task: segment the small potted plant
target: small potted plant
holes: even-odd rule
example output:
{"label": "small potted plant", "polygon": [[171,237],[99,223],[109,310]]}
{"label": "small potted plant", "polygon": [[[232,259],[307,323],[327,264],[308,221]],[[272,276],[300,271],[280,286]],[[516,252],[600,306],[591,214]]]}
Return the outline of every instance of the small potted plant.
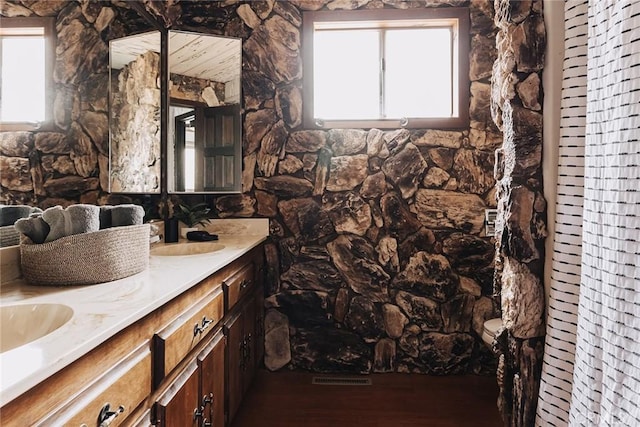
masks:
{"label": "small potted plant", "polygon": [[207,214],[211,211],[205,202],[191,206],[180,204],[177,207],[174,212],[174,217],[185,225],[181,230],[180,237],[186,238],[187,232],[198,230],[197,225],[206,225],[211,221]]}

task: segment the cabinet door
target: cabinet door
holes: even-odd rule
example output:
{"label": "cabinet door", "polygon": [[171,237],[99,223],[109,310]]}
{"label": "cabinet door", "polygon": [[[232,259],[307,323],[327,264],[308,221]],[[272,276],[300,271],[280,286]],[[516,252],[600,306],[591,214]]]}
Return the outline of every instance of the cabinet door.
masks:
{"label": "cabinet door", "polygon": [[226,339],[221,329],[214,336],[211,340],[197,357],[200,374],[200,403],[203,414],[203,420],[202,425],[214,427],[224,427],[225,365],[225,361]]}
{"label": "cabinet door", "polygon": [[194,359],[175,379],[168,387],[166,391],[161,395],[156,403],[156,409],[155,413],[157,427],[172,427],[179,426],[181,427],[198,426],[198,419],[194,417],[194,413],[199,407],[199,386],[198,365]]}
{"label": "cabinet door", "polygon": [[255,303],[253,298],[249,298],[244,304],[242,309],[243,313],[243,324],[245,345],[243,372],[243,382],[242,387],[243,393],[247,391],[252,382],[255,371],[256,361],[256,351],[255,351],[257,342],[256,335],[256,313]]}
{"label": "cabinet door", "polygon": [[254,351],[255,365],[257,369],[262,366],[264,357],[264,336],[265,332],[264,327],[264,286],[259,286],[254,293],[254,300],[255,313],[254,317],[255,321],[255,330]]}
{"label": "cabinet door", "polygon": [[245,344],[243,332],[243,317],[241,312],[236,312],[228,321],[225,325],[227,338],[228,342],[227,347],[227,363],[228,369],[227,374],[228,376],[227,381],[228,411],[229,423],[234,417],[242,400],[243,388],[243,375],[245,360],[244,356],[245,352]]}

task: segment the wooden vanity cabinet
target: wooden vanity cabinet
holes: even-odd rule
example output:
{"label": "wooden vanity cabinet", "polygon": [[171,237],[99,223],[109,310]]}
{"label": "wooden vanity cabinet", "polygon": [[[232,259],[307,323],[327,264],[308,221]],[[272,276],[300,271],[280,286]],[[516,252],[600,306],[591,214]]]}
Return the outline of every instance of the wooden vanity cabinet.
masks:
{"label": "wooden vanity cabinet", "polygon": [[240,406],[242,399],[252,382],[257,368],[261,365],[264,352],[264,289],[261,283],[253,289],[246,299],[238,305],[224,325],[228,340],[227,356],[228,360],[227,382],[228,388],[228,417],[229,423],[233,420]]}
{"label": "wooden vanity cabinet", "polygon": [[185,426],[204,427],[224,427],[225,353],[226,339],[221,328],[214,336],[209,339],[202,350],[185,365],[165,387],[157,399],[152,416],[152,424],[158,427]]}
{"label": "wooden vanity cabinet", "polygon": [[258,361],[262,356],[263,314],[263,246],[259,245],[101,344],[68,366],[2,407],[2,427],[20,427],[28,425],[55,426],[61,425],[96,427],[102,424],[98,421],[101,412],[107,417],[109,426],[228,427],[253,377]]}

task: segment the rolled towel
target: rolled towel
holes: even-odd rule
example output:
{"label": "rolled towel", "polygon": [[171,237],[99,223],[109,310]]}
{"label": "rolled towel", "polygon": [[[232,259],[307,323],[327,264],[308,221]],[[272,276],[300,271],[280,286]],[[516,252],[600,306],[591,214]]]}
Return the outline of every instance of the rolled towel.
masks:
{"label": "rolled towel", "polygon": [[105,206],[100,206],[100,229],[104,229],[112,227],[112,210],[114,206],[108,205],[103,205]]}
{"label": "rolled towel", "polygon": [[42,213],[36,213],[27,218],[18,219],[15,223],[15,228],[21,233],[30,238],[33,243],[39,244],[44,243],[49,233],[50,228],[48,224],[42,217]]}
{"label": "rolled towel", "polygon": [[19,219],[28,217],[36,209],[41,211],[40,209],[25,205],[0,205],[0,226],[12,225]]}
{"label": "rolled towel", "polygon": [[100,207],[93,205],[79,204],[69,206],[64,210],[59,206],[53,207],[48,209],[43,212],[43,219],[49,224],[50,230],[44,242],[49,242],[67,236],[98,231],[100,224]]}
{"label": "rolled towel", "polygon": [[143,224],[144,217],[145,213],[143,208],[141,206],[133,204],[124,204],[122,205],[117,205],[112,207],[111,214],[112,226],[118,226],[139,225]]}

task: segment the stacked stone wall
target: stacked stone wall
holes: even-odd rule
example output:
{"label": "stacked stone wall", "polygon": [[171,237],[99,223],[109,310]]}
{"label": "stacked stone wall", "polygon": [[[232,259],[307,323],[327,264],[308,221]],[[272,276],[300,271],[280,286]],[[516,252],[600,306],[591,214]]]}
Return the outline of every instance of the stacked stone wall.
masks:
{"label": "stacked stone wall", "polygon": [[[490,106],[492,65],[497,56],[493,3],[482,0],[466,1],[332,0],[277,2],[270,0],[246,2],[145,2],[146,8],[173,29],[241,37],[243,41],[243,93],[244,99],[243,194],[209,198],[219,217],[269,217],[273,239],[265,248],[269,269],[266,328],[268,369],[305,369],[321,372],[411,372],[441,374],[490,371],[494,360],[479,338],[484,320],[497,315],[493,299],[494,243],[483,232],[484,209],[496,206],[494,151],[502,145],[502,134],[492,119]],[[303,10],[442,7],[469,6],[471,21],[470,84],[470,122],[468,128],[457,130],[305,130],[302,126],[302,87],[304,83],[300,47],[300,33]],[[57,131],[2,135],[2,160],[12,162],[10,179],[2,181],[3,199],[41,204],[82,202],[125,201],[126,197],[104,193],[106,174],[107,109],[106,38],[124,28],[120,8],[101,2],[3,2],[4,16],[34,13],[30,8],[57,3],[59,42],[58,63],[69,63],[69,77],[57,78]],[[541,88],[533,76],[517,88],[534,108]],[[100,32],[94,25],[105,8],[119,16]],[[71,45],[63,40],[94,34],[97,53],[93,54],[89,44]],[[95,67],[80,73],[76,56],[94,59]],[[57,168],[46,175],[43,149],[57,152],[46,164]],[[524,180],[538,180],[536,168],[523,170]]]}

